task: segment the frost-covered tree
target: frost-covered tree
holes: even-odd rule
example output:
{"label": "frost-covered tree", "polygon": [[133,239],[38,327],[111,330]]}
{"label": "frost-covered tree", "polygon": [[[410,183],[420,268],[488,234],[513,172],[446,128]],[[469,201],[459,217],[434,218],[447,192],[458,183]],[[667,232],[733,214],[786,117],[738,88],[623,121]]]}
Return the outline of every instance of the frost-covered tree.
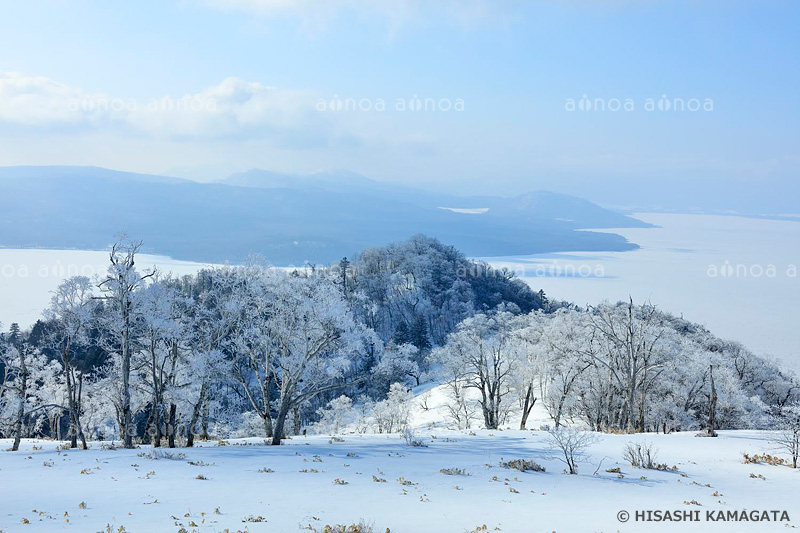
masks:
{"label": "frost-covered tree", "polygon": [[194,302],[187,308],[185,319],[188,323],[185,342],[185,357],[182,350],[177,352],[182,362],[172,378],[168,393],[171,397],[169,420],[171,428],[177,428],[177,405],[181,404],[185,413],[184,420],[186,428],[187,446],[193,446],[197,425],[202,419],[204,408],[210,402],[219,382],[224,382],[228,372],[230,362],[224,350],[230,341],[232,333],[241,319],[241,303],[231,296],[237,268],[222,268],[202,271],[198,274],[194,291]]}
{"label": "frost-covered tree", "polygon": [[352,399],[345,395],[341,395],[328,403],[324,408],[320,408],[317,412],[319,419],[316,425],[319,431],[336,435],[340,432],[341,428],[355,419],[355,413]]}
{"label": "frost-covered tree", "polygon": [[539,382],[544,407],[558,429],[561,425],[564,418],[573,414],[578,397],[576,391],[583,375],[591,365],[584,356],[588,339],[586,314],[565,308],[548,317],[537,317],[545,321],[544,326],[543,342],[546,343],[546,351],[543,358]]}
{"label": "frost-covered tree", "polygon": [[665,331],[662,316],[650,303],[637,307],[631,299],[626,303],[619,303],[615,305],[604,303],[596,307],[589,313],[591,341],[583,353],[587,357],[607,372],[621,394],[622,406],[619,416],[613,418],[612,424],[629,432],[633,432],[642,419],[636,413],[637,399],[643,401],[646,396],[647,386],[657,375],[666,360],[666,352],[662,350]]}
{"label": "frost-covered tree", "polygon": [[377,402],[373,405],[372,415],[379,433],[387,433],[400,432],[408,425],[411,414],[413,396],[403,384],[399,383],[392,384],[385,400]]}
{"label": "frost-covered tree", "polygon": [[9,343],[0,349],[0,434],[13,434],[12,451],[18,451],[20,443],[26,432],[27,424],[35,420],[33,415],[41,408],[40,397],[36,394],[43,382],[53,379],[56,374],[53,367],[39,350],[30,344],[17,332]]}
{"label": "frost-covered tree", "polygon": [[520,414],[520,430],[526,429],[528,418],[542,392],[541,386],[546,369],[545,365],[550,350],[547,334],[550,317],[542,312],[535,311],[517,321],[518,325],[514,329],[512,333],[512,341],[519,345],[516,351],[517,359],[517,370],[512,375],[511,380],[512,388],[516,391],[519,402]]}
{"label": "frost-covered tree", "polygon": [[77,355],[88,347],[91,341],[89,334],[94,322],[94,310],[96,302],[93,298],[91,281],[86,277],[71,277],[61,283],[53,293],[50,306],[45,312],[45,317],[48,321],[47,332],[47,342],[50,348],[59,355],[64,374],[64,381],[70,425],[71,448],[76,448],[79,439],[83,449],[87,449],[86,439],[81,421],[83,392],[84,372],[78,368]]}
{"label": "frost-covered tree", "polygon": [[170,435],[170,415],[165,403],[167,390],[174,382],[174,378],[182,361],[179,352],[180,346],[186,334],[186,324],[181,318],[188,304],[180,295],[169,279],[160,279],[154,275],[153,281],[139,290],[136,298],[140,316],[138,327],[141,337],[138,350],[135,357],[135,366],[141,376],[140,382],[147,388],[151,399],[148,419],[145,431],[146,440],[152,440],[154,447],[160,447],[164,434]]}
{"label": "frost-covered tree", "polygon": [[574,475],[578,473],[578,463],[586,459],[586,451],[600,439],[593,433],[572,427],[562,427],[549,431],[548,444],[550,448],[559,452],[556,458],[563,462],[567,465],[568,473]]}
{"label": "frost-covered tree", "polygon": [[276,283],[274,274],[256,267],[230,271],[226,279],[229,288],[227,306],[234,316],[231,322],[231,334],[226,344],[233,356],[233,373],[254,412],[261,418],[266,437],[270,439],[273,435],[272,401],[275,387],[273,362],[274,350],[273,340],[269,334],[269,323],[272,312],[276,304],[274,292],[272,288]]}
{"label": "frost-covered tree", "polygon": [[788,454],[792,463],[793,468],[798,468],[798,458],[800,458],[800,403],[782,407],[779,417],[779,423],[781,427],[781,431],[776,438],[776,442],[782,451]]}
{"label": "frost-covered tree", "polygon": [[[272,444],[279,444],[283,437],[286,420],[292,410],[320,394],[351,385],[367,378],[363,366],[369,343],[374,341],[367,330],[353,319],[348,303],[335,283],[321,275],[289,276],[275,270],[264,273],[261,298],[266,302],[265,319],[256,331],[259,360],[269,361],[261,365],[264,380],[274,379],[277,395],[272,437]],[[263,408],[269,409],[269,403]]]}
{"label": "frost-covered tree", "polygon": [[141,248],[142,242],[121,241],[113,245],[109,255],[110,263],[106,275],[99,281],[98,285],[106,304],[103,316],[104,330],[108,335],[107,347],[119,360],[119,390],[121,394],[120,430],[123,447],[132,448],[135,431],[132,421],[133,414],[131,406],[131,362],[138,340],[137,324],[141,316],[136,296],[137,291],[145,285],[147,281],[155,275],[155,270],[140,274],[136,268],[136,255]]}
{"label": "frost-covered tree", "polygon": [[375,377],[381,379],[386,384],[384,390],[388,389],[388,384],[413,380],[413,385],[419,385],[422,374],[420,367],[419,357],[420,351],[414,344],[406,344],[398,345],[391,341],[383,348],[380,359],[374,370]]}
{"label": "frost-covered tree", "polygon": [[514,324],[514,316],[507,312],[499,312],[492,315],[478,314],[463,321],[455,332],[450,334],[445,345],[435,353],[435,359],[449,376],[461,376],[467,387],[476,389],[480,395],[479,401],[486,429],[496,429],[504,420],[510,407],[503,400],[512,392],[511,385],[512,378],[519,365],[520,341],[512,335]]}

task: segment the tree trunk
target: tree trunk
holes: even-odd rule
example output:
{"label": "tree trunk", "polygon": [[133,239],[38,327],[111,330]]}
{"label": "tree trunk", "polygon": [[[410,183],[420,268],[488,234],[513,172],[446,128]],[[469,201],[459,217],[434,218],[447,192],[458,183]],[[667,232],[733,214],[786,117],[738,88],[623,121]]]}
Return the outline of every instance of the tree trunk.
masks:
{"label": "tree trunk", "polygon": [[201,439],[206,441],[210,439],[209,430],[209,403],[210,403],[207,399],[203,402],[202,415],[202,421],[201,426],[202,430],[201,435]]}
{"label": "tree trunk", "polygon": [[69,431],[70,439],[70,449],[77,449],[77,429],[75,425],[74,420],[70,413],[70,427]]}
{"label": "tree trunk", "polygon": [[275,426],[273,432],[272,445],[280,445],[284,434],[285,423],[290,407],[286,401],[282,402],[282,403],[275,421]]}
{"label": "tree trunk", "polygon": [[[130,382],[130,355],[129,336],[127,331],[123,333],[122,373],[123,388],[122,393],[122,433],[123,447],[128,448],[133,448],[133,434],[131,409]],[[126,324],[125,327],[127,330],[127,312],[125,319]]]}
{"label": "tree trunk", "polygon": [[300,410],[299,406],[295,406],[293,410],[293,435],[298,436],[301,430],[301,423]]}
{"label": "tree trunk", "polygon": [[169,413],[169,423],[167,427],[167,431],[168,443],[169,448],[175,448],[175,435],[177,430],[176,425],[176,405],[173,403],[171,403]]}
{"label": "tree trunk", "polygon": [[148,418],[145,424],[145,429],[144,433],[142,437],[142,444],[150,444],[151,442],[152,429],[154,413],[155,411],[152,405],[148,415]]}
{"label": "tree trunk", "polygon": [[526,393],[522,410],[522,416],[520,426],[520,430],[525,430],[527,422],[528,417],[534,406],[537,398],[533,398],[533,385],[529,383]]}
{"label": "tree trunk", "polygon": [[709,397],[709,404],[708,423],[707,432],[709,437],[716,437],[715,424],[716,405],[718,399],[713,374],[713,364],[710,367],[710,387],[711,389]]}
{"label": "tree trunk", "polygon": [[264,417],[264,421],[265,427],[266,438],[270,439],[273,438],[273,421],[271,416],[269,412],[267,411]]}
{"label": "tree trunk", "polygon": [[194,431],[200,417],[202,405],[205,400],[207,384],[203,382],[201,388],[199,401],[194,405],[192,417],[189,425],[187,429],[187,447],[193,447],[194,441]]}
{"label": "tree trunk", "polygon": [[150,419],[154,423],[153,442],[153,447],[160,447],[162,434],[161,430],[162,396],[161,392],[163,386],[159,375],[158,362],[155,342],[151,340],[150,346],[151,362],[151,375],[153,383],[153,394],[152,409]]}
{"label": "tree trunk", "polygon": [[123,321],[122,340],[122,383],[123,387],[122,394],[122,415],[121,419],[122,425],[121,429],[122,433],[123,447],[128,448],[133,448],[133,434],[131,406],[130,383],[131,360],[130,333],[130,315],[132,302],[130,300],[130,294],[125,293],[120,300]]}
{"label": "tree trunk", "polygon": [[635,398],[636,388],[635,383],[632,378],[629,386],[626,410],[625,409],[626,421],[626,433],[631,434],[635,432],[634,422],[635,402]]}
{"label": "tree trunk", "polygon": [[17,414],[15,424],[15,435],[12,447],[12,451],[18,451],[22,436],[24,414],[27,391],[27,382],[28,374],[22,349],[19,350],[20,360],[20,374],[21,384],[19,392],[20,397],[17,410]]}
{"label": "tree trunk", "polygon": [[157,448],[161,446],[162,432],[161,409],[161,404],[157,403],[154,407],[154,421],[155,425],[154,429],[153,446]]}
{"label": "tree trunk", "polygon": [[62,361],[64,365],[65,380],[67,391],[70,425],[69,433],[70,437],[70,449],[77,448],[78,430],[79,425],[77,408],[75,404],[76,393],[75,388],[75,384],[72,378],[72,370],[70,365],[69,346],[62,351]]}

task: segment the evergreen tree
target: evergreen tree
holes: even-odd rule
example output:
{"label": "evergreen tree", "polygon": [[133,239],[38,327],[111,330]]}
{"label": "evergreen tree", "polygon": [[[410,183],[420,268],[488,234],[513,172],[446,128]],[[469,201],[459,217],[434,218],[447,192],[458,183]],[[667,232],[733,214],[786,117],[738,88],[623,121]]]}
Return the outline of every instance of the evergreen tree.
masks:
{"label": "evergreen tree", "polygon": [[9,334],[8,341],[9,339],[9,344],[18,348],[21,341],[22,340],[20,327],[18,323],[15,322],[10,325]]}
{"label": "evergreen tree", "polygon": [[395,344],[399,346],[404,344],[408,344],[412,343],[412,336],[408,326],[405,321],[401,321],[396,327],[392,340],[393,340]]}
{"label": "evergreen tree", "polygon": [[348,291],[347,284],[347,274],[350,263],[346,257],[343,257],[339,263],[340,273],[341,279],[341,283],[343,294],[347,295]]}
{"label": "evergreen tree", "polygon": [[427,324],[423,316],[416,316],[410,332],[411,338],[411,342],[418,348],[420,352],[424,352],[430,349],[431,345],[429,337]]}

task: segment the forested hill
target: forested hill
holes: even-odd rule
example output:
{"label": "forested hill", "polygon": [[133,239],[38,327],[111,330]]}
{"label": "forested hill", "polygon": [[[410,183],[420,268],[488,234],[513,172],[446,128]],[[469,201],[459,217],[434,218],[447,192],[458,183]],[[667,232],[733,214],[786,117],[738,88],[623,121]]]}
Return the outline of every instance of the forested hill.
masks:
{"label": "forested hill", "polygon": [[384,433],[404,427],[391,406],[409,403],[407,388],[426,383],[441,384],[447,392],[448,425],[461,429],[474,428],[480,418],[488,430],[506,427],[511,419],[521,419],[522,430],[534,404],[543,406],[555,426],[575,420],[597,431],[664,431],[703,429],[711,437],[720,429],[777,427],[800,408],[800,384],[795,377],[736,343],[721,340],[701,326],[662,312],[649,303],[604,303],[584,309],[548,300],[506,271],[494,271],[435,239],[419,235],[399,243],[368,249],[351,260],[287,271],[253,263],[234,267],[218,266],[178,279],[136,269],[139,243],[121,242],[111,251],[112,273],[94,281],[81,277],[68,278],[56,290],[50,307],[29,331],[12,324],[8,333],[0,333],[0,375],[5,376],[0,393],[0,435],[58,436],[70,426],[71,447],[86,439],[121,438],[126,447],[163,438],[173,447],[177,436],[191,446],[197,430],[219,436],[264,434],[274,445],[305,427],[324,431],[326,413],[344,405],[368,427]]}
{"label": "forested hill", "polygon": [[578,198],[541,191],[514,198],[441,195],[381,183],[353,175],[323,174],[300,178],[255,172],[214,183],[199,183],[181,179],[126,173],[90,167],[0,167],[0,247],[102,249],[110,245],[111,236],[123,232],[146,243],[146,251],[182,259],[209,262],[238,262],[252,253],[261,253],[276,265],[303,264],[306,260],[325,264],[370,246],[381,245],[423,232],[456,246],[470,256],[499,256],[575,250],[625,250],[637,247],[616,234],[581,231],[577,229],[647,226],[640,222]]}

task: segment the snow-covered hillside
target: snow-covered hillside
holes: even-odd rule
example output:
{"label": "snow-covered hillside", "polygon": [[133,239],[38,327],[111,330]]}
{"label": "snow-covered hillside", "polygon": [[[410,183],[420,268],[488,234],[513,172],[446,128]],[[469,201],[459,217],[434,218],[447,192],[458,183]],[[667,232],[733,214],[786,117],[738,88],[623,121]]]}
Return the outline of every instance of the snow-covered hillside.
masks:
{"label": "snow-covered hillside", "polygon": [[[743,454],[775,453],[774,433],[754,431],[722,431],[719,438],[695,438],[693,433],[620,435],[601,434],[579,466],[579,475],[566,475],[556,452],[548,447],[548,433],[539,429],[539,419],[528,424],[536,430],[448,430],[443,411],[444,393],[440,386],[426,394],[420,390],[413,402],[412,426],[423,447],[410,447],[399,434],[354,434],[299,436],[285,441],[283,446],[266,446],[261,438],[204,442],[192,449],[155,450],[146,445],[133,450],[113,449],[95,442],[89,451],[57,450],[54,441],[24,440],[21,452],[0,452],[0,476],[3,481],[0,529],[5,532],[96,531],[156,532],[215,532],[219,531],[282,532],[307,529],[322,531],[325,525],[365,522],[381,532],[456,532],[482,530],[511,532],[662,531],[773,531],[797,526],[800,515],[796,495],[800,472],[789,467],[743,463]],[[659,449],[658,461],[677,468],[676,472],[633,468],[622,459],[626,443],[647,441]],[[787,511],[790,521],[708,522],[706,513],[746,511]],[[691,511],[700,522],[637,523],[636,510]],[[502,467],[500,463],[516,459],[532,460],[546,468],[545,472],[524,472]],[[3,450],[11,444],[0,440]]]}
{"label": "snow-covered hillside", "polygon": [[[635,522],[636,510],[699,511],[704,519],[706,511],[786,510],[795,526],[799,510],[796,495],[800,471],[780,466],[743,464],[742,453],[761,453],[770,448],[768,432],[723,432],[718,439],[697,439],[690,434],[634,436],[606,435],[591,450],[591,460],[581,464],[579,476],[563,475],[563,466],[545,444],[546,433],[538,431],[435,431],[420,434],[428,447],[408,448],[398,435],[345,435],[340,442],[321,436],[293,438],[281,447],[264,446],[260,439],[232,440],[227,447],[205,442],[200,448],[154,452],[149,447],[133,450],[104,450],[96,442],[89,451],[57,452],[53,442],[26,441],[21,453],[0,453],[0,466],[4,489],[0,526],[3,531],[105,531],[108,524],[112,531],[145,532],[204,531],[292,531],[309,527],[321,530],[327,524],[374,523],[376,531],[409,532],[470,531],[483,526],[504,532],[671,531],[677,524],[644,524]],[[659,446],[661,459],[678,467],[678,473],[635,469],[622,461],[624,443],[646,439]],[[710,523],[705,521],[680,525],[683,531],[772,531],[785,528],[786,522]],[[520,472],[498,466],[501,460],[529,458],[546,467],[545,473]],[[463,468],[467,475],[445,475],[440,469]],[[632,516],[627,523],[619,523],[617,514],[624,510]],[[621,474],[606,472],[619,466]]]}

